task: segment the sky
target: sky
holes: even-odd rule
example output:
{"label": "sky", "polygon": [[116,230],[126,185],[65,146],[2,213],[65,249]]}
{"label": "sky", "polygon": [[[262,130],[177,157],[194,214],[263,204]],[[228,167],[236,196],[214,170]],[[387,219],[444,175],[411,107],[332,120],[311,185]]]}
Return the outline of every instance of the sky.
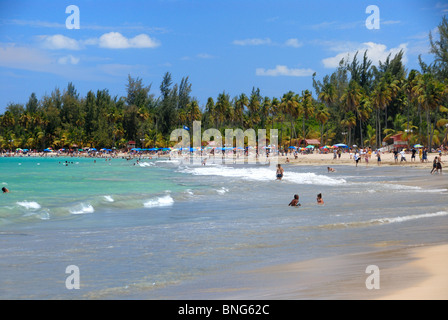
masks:
{"label": "sky", "polygon": [[[40,99],[58,87],[62,92],[71,81],[82,98],[90,91],[108,89],[112,96],[125,96],[128,77],[141,78],[145,86],[151,85],[151,93],[160,97],[160,84],[165,73],[170,72],[174,83],[179,83],[186,76],[192,85],[191,96],[197,99],[202,108],[210,96],[215,100],[220,93],[227,92],[232,98],[243,93],[250,95],[252,88],[259,88],[262,95],[279,98],[289,90],[299,93],[303,90],[312,90],[312,76],[315,72],[317,81],[335,71],[341,58],[354,55],[355,51],[366,52],[375,65],[403,49],[406,68],[419,70],[418,55],[427,63],[433,62],[433,56],[429,54],[429,31],[437,37],[437,27],[448,10],[448,1],[437,0],[339,0],[151,0],[147,1],[131,0],[122,1],[84,0],[0,0],[0,113],[4,112],[9,103],[25,104],[33,92]],[[376,6],[372,12],[370,5]]]}

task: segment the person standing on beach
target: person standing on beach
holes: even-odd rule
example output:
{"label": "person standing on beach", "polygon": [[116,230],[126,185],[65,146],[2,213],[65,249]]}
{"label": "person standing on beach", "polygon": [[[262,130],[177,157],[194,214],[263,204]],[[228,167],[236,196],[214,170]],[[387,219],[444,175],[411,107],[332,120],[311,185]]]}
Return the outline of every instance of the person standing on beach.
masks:
{"label": "person standing on beach", "polygon": [[403,149],[400,153],[401,157],[401,161],[399,162],[407,162],[406,158],[405,149]]}
{"label": "person standing on beach", "polygon": [[398,163],[398,150],[395,148],[393,152],[394,156],[394,159],[395,163]]}
{"label": "person standing on beach", "polygon": [[276,173],[277,180],[282,180],[283,174],[284,174],[284,170],[281,166],[280,164],[276,165],[278,166]]}
{"label": "person standing on beach", "polygon": [[423,162],[422,158],[423,152],[422,148],[419,148],[419,156],[420,162]]}
{"label": "person standing on beach", "polygon": [[381,152],[378,148],[377,153],[377,158],[378,166],[382,165],[381,164]]}
{"label": "person standing on beach", "polygon": [[357,152],[355,152],[354,157],[354,158],[356,165],[357,168],[358,164],[358,163],[360,159],[360,157]]}
{"label": "person standing on beach", "polygon": [[411,158],[411,162],[414,161],[415,163],[416,155],[416,149],[413,147],[411,150],[412,153]]}
{"label": "person standing on beach", "polygon": [[422,153],[422,162],[427,162],[428,160],[427,158],[428,152],[426,148],[425,147]]}

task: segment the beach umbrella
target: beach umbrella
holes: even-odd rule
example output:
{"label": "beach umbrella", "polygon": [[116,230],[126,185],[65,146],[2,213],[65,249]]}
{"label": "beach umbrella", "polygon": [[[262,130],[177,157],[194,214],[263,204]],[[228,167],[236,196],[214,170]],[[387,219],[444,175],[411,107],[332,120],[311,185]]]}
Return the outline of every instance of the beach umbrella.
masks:
{"label": "beach umbrella", "polygon": [[414,144],[414,148],[422,148],[425,147],[420,144],[416,144],[415,146]]}
{"label": "beach umbrella", "polygon": [[313,149],[316,148],[312,145],[309,145],[305,148],[309,149]]}
{"label": "beach umbrella", "polygon": [[48,148],[44,149],[44,152],[50,152],[52,151]]}
{"label": "beach umbrella", "polygon": [[290,146],[289,149],[296,149],[296,147],[294,146]]}
{"label": "beach umbrella", "polygon": [[336,144],[332,147],[336,147],[347,148],[349,147],[345,144],[339,143],[341,144]]}
{"label": "beach umbrella", "polygon": [[97,151],[97,149],[95,148],[91,148],[90,151]]}

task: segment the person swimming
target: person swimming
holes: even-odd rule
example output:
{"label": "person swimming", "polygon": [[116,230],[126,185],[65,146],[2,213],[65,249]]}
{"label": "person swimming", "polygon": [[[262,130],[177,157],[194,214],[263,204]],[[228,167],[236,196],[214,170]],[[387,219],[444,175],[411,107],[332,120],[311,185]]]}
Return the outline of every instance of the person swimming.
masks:
{"label": "person swimming", "polygon": [[317,204],[319,205],[323,205],[324,203],[323,198],[322,200],[322,195],[320,192],[317,196]]}
{"label": "person swimming", "polygon": [[327,167],[328,172],[335,172],[335,169],[330,167]]}
{"label": "person swimming", "polygon": [[295,196],[294,194],[294,199],[290,202],[288,206],[299,207],[302,205],[299,202],[299,196],[297,193]]}
{"label": "person swimming", "polygon": [[9,193],[9,191],[6,187],[2,187],[3,194],[4,193]]}

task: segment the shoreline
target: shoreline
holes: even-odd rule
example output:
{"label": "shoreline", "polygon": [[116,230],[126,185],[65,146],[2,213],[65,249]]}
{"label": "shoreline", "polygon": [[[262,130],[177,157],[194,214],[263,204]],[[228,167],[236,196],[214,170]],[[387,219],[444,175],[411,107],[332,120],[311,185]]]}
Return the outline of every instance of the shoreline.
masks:
{"label": "shoreline", "polygon": [[[337,254],[333,256],[326,256],[305,260],[269,265],[238,272],[232,275],[221,276],[210,283],[208,288],[203,288],[189,293],[188,299],[271,300],[308,300],[313,299],[326,300],[448,300],[448,242],[430,243],[405,244],[389,239],[384,240],[371,244],[367,250],[361,248],[358,252],[347,254]],[[429,179],[425,177],[403,181],[398,183],[429,189],[448,189],[448,179],[446,175],[433,176],[438,179]],[[369,290],[366,286],[366,281],[370,274],[366,272],[366,268],[371,265],[378,266],[380,273],[380,288]],[[226,281],[228,277],[233,280]]]}
{"label": "shoreline", "polygon": [[[445,268],[448,261],[448,243],[442,244],[430,244],[417,246],[381,249],[367,252],[315,259],[268,267],[247,272],[245,277],[263,279],[263,287],[257,288],[247,288],[226,298],[231,299],[305,300],[313,299],[326,300],[448,300],[448,273]],[[366,284],[371,273],[366,273],[367,267],[373,265],[379,268],[378,289],[367,289]]]}

